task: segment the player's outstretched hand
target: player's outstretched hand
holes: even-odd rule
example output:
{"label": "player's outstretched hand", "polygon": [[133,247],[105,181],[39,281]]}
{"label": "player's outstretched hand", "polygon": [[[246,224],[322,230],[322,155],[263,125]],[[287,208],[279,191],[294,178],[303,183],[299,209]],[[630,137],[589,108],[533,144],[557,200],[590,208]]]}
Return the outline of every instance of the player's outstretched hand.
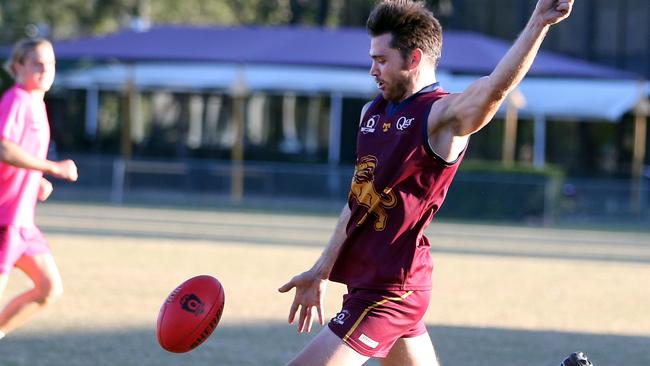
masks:
{"label": "player's outstretched hand", "polygon": [[573,5],[574,0],[539,0],[535,10],[535,14],[540,17],[544,24],[551,25],[558,23],[565,19],[570,15]]}
{"label": "player's outstretched hand", "polygon": [[295,276],[288,282],[277,290],[283,294],[294,288],[296,289],[294,300],[291,306],[288,320],[289,324],[294,324],[296,313],[300,310],[299,318],[297,328],[298,332],[310,332],[312,323],[314,316],[313,312],[315,308],[320,324],[324,326],[324,312],[323,301],[328,281],[319,277],[317,274],[310,270]]}

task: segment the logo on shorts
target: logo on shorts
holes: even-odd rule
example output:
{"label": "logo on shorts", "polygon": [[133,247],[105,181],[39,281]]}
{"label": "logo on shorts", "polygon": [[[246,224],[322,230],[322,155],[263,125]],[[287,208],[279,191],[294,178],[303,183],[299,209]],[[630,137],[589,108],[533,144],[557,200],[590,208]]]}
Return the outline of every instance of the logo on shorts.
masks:
{"label": "logo on shorts", "polygon": [[345,322],[350,316],[350,314],[348,310],[342,309],[331,321],[334,323],[341,325],[343,325]]}
{"label": "logo on shorts", "polygon": [[374,340],[362,333],[359,337],[358,339],[363,343],[369,347],[375,349],[378,345],[380,343]]}
{"label": "logo on shorts", "polygon": [[199,297],[194,294],[188,294],[181,298],[180,302],[182,309],[193,314],[198,315],[202,314],[204,311],[205,305]]}

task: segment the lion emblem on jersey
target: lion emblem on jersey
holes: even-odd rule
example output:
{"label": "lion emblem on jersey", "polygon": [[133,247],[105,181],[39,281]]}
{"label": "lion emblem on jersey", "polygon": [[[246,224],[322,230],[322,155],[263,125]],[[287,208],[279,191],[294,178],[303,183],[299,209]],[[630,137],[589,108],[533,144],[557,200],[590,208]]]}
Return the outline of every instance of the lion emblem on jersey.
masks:
{"label": "lion emblem on jersey", "polygon": [[367,218],[369,214],[373,215],[375,219],[374,228],[377,232],[385,229],[387,217],[386,209],[393,208],[396,204],[396,195],[389,189],[385,189],[382,193],[378,193],[374,186],[374,173],[377,163],[376,157],[369,155],[359,158],[355,167],[355,171],[351,186],[350,197],[357,201],[359,205],[368,208],[368,212],[359,221],[357,225],[361,225]]}

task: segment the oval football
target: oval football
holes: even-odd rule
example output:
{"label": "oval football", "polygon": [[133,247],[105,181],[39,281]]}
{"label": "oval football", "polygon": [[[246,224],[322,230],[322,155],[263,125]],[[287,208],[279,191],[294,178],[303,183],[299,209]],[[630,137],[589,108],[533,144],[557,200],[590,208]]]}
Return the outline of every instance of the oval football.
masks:
{"label": "oval football", "polygon": [[225,301],[225,295],[221,283],[214,277],[207,275],[201,275],[188,279],[171,292],[161,307],[157,322],[157,335],[158,341],[162,348],[170,352],[183,353],[194,349],[205,341],[217,327],[222,313]]}

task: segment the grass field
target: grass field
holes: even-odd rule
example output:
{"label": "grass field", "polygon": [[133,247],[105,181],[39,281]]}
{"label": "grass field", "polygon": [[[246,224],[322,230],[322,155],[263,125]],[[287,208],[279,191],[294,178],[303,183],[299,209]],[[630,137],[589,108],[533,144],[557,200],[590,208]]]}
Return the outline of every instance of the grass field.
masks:
{"label": "grass field", "polygon": [[[65,296],[27,325],[0,342],[0,365],[40,366],[109,365],[282,365],[310,339],[285,323],[292,296],[277,293],[276,289],[294,274],[308,268],[318,256],[335,223],[335,217],[301,214],[230,211],[201,211],[63,204],[44,204],[39,210],[38,222],[51,243],[64,278]],[[597,366],[617,365],[650,366],[650,234],[519,227],[435,223],[428,229],[436,265],[431,303],[426,321],[443,365],[486,366],[556,365],[573,350],[585,350]],[[226,290],[226,306],[220,326],[209,340],[192,353],[177,355],[165,352],[156,343],[154,328],[159,307],[169,292],[187,277],[205,273],[220,278]],[[343,287],[333,283],[327,295],[326,316],[331,317],[337,311]],[[27,279],[15,271],[6,298],[27,286]]]}

